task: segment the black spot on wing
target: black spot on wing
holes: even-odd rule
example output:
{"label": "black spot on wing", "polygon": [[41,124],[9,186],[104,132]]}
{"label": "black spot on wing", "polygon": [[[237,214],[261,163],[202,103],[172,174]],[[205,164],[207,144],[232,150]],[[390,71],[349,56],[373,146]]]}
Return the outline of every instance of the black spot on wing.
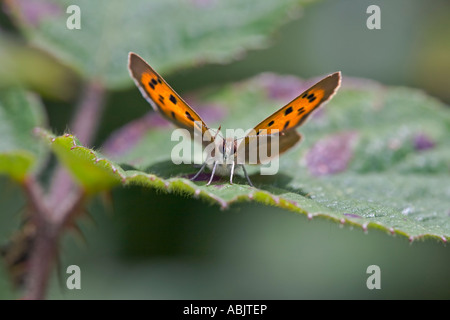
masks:
{"label": "black spot on wing", "polygon": [[293,109],[291,105],[290,107],[286,109],[284,115],[285,113],[285,117],[286,116],[292,112],[293,112]]}
{"label": "black spot on wing", "polygon": [[159,95],[159,102],[163,105],[165,105],[164,101],[164,97],[161,95]]}
{"label": "black spot on wing", "polygon": [[[187,118],[192,121],[194,121],[194,119],[188,111],[185,112]],[[172,98],[172,95],[171,96]]]}
{"label": "black spot on wing", "polygon": [[154,85],[151,81],[148,83],[150,87],[154,90],[155,89]]}
{"label": "black spot on wing", "polygon": [[283,130],[287,128],[289,125],[290,121],[287,121],[284,125]]}
{"label": "black spot on wing", "polygon": [[154,85],[157,85],[158,82],[153,78],[151,81]]}
{"label": "black spot on wing", "polygon": [[[176,104],[177,102],[177,100],[171,93],[169,99],[173,104]],[[187,111],[186,113],[188,113]]]}
{"label": "black spot on wing", "polygon": [[271,120],[268,124],[269,127],[273,125],[274,123],[273,119],[272,122]]}
{"label": "black spot on wing", "polygon": [[176,119],[175,113],[172,111],[171,114],[172,118],[175,119]]}
{"label": "black spot on wing", "polygon": [[302,107],[297,110],[298,114],[299,115],[305,112],[305,111],[304,107]]}

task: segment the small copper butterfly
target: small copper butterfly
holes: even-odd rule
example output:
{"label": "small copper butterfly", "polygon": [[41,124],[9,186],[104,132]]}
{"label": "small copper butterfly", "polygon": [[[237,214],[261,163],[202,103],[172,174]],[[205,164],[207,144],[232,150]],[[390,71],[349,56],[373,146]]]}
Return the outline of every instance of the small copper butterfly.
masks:
{"label": "small copper butterfly", "polygon": [[215,173],[222,175],[229,174],[231,184],[236,167],[242,167],[245,176],[249,184],[253,186],[245,168],[244,164],[262,164],[261,160],[257,155],[255,163],[249,161],[252,152],[257,153],[263,147],[267,148],[270,142],[266,137],[276,135],[278,139],[278,152],[274,156],[278,156],[291,148],[301,140],[302,136],[295,129],[304,123],[313,111],[327,101],[335,94],[341,83],[341,73],[337,72],[329,75],[302,93],[296,98],[255,126],[252,132],[239,139],[228,138],[218,142],[217,134],[212,134],[209,128],[196,112],[178,95],[156,71],[137,54],[130,52],[128,67],[131,76],[144,97],[148,101],[155,111],[159,112],[162,116],[180,128],[187,129],[192,137],[196,129],[202,134],[204,146],[214,143],[219,145],[218,149],[221,156],[226,162],[220,161],[215,157],[210,161],[206,160],[199,171],[191,180],[195,180],[208,164],[212,168],[212,173],[208,185],[212,182]]}

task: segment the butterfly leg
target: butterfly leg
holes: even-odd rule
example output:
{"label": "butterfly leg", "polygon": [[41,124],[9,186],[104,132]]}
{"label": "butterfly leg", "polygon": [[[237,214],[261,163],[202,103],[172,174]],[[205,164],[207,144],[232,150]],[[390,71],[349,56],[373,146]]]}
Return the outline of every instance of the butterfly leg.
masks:
{"label": "butterfly leg", "polygon": [[208,181],[207,186],[210,185],[213,179],[215,172],[218,161],[215,161],[213,167],[211,176],[209,182]]}
{"label": "butterfly leg", "polygon": [[230,180],[230,184],[233,184],[232,180],[233,178],[235,166],[235,162],[233,161],[231,168]]}
{"label": "butterfly leg", "polygon": [[241,165],[243,169],[244,174],[248,182],[251,187],[255,187],[254,186],[251,181],[248,175],[244,165]]}
{"label": "butterfly leg", "polygon": [[203,171],[207,164],[207,161],[205,161],[198,172],[195,174],[196,175],[189,180],[193,181],[199,176],[202,171],[203,173]]}

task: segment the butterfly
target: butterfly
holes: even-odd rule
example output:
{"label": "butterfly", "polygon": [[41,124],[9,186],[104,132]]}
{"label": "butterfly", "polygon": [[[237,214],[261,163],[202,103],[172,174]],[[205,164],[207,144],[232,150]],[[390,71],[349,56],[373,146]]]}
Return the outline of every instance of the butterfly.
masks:
{"label": "butterfly", "polygon": [[[225,138],[217,136],[220,128],[214,133],[201,118],[168,84],[154,69],[137,54],[129,52],[128,67],[131,76],[143,96],[150,104],[154,110],[178,127],[186,129],[193,136],[194,132],[202,133],[203,137],[203,146],[207,146],[213,143],[215,147],[198,172],[191,180],[195,180],[207,166],[213,170],[207,185],[210,185],[215,174],[224,175],[230,175],[230,184],[232,184],[233,176],[236,168],[241,167],[249,185],[253,187],[244,165],[249,163],[254,164],[261,164],[278,156],[285,152],[301,141],[302,136],[295,129],[304,123],[314,110],[330,99],[337,91],[341,82],[341,72],[336,72],[327,76],[302,93],[297,97],[261,122],[242,138]],[[268,150],[275,146],[276,141],[275,152],[263,159],[259,154],[262,149]]]}

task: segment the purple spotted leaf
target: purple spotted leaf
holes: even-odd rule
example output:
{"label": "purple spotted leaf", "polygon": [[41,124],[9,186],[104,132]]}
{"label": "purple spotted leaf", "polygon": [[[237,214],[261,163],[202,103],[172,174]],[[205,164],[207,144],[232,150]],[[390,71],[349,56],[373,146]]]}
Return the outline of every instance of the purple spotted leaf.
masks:
{"label": "purple spotted leaf", "polygon": [[305,157],[307,166],[311,174],[318,176],[335,174],[346,170],[353,156],[353,146],[357,136],[357,132],[341,132],[319,140],[308,151]]}
{"label": "purple spotted leaf", "polygon": [[431,149],[435,146],[435,144],[431,138],[425,134],[423,133],[419,133],[415,135],[414,140],[414,146],[415,150],[421,151]]}
{"label": "purple spotted leaf", "polygon": [[136,145],[145,134],[152,130],[161,130],[161,128],[165,128],[170,126],[170,124],[158,114],[153,112],[149,112],[144,116],[129,123],[111,134],[110,138],[103,144],[103,152],[107,155],[114,157],[116,155],[125,153]]}
{"label": "purple spotted leaf", "polygon": [[[187,195],[217,204],[224,209],[235,203],[250,201],[266,204],[303,214],[309,219],[324,217],[345,225],[357,226],[366,232],[374,228],[383,230],[387,233],[405,236],[410,240],[421,238],[434,238],[446,243],[450,238],[450,200],[449,144],[450,112],[442,104],[419,91],[405,88],[389,88],[363,80],[358,86],[358,79],[349,79],[344,75],[343,86],[332,100],[320,109],[319,114],[297,129],[303,136],[302,142],[281,156],[276,175],[261,175],[258,167],[246,166],[255,188],[249,186],[240,168],[236,169],[233,184],[229,184],[229,177],[214,177],[211,186],[206,186],[212,172],[207,168],[194,182],[190,180],[200,168],[189,163],[173,164],[172,152],[179,141],[172,141],[173,126],[168,126],[153,111],[114,133],[99,152],[79,146],[68,148],[75,140],[71,137],[57,138],[57,153],[70,170],[75,170],[79,181],[89,190],[98,190],[120,184],[129,185],[136,184],[170,193]],[[299,95],[308,81],[289,76],[264,74],[241,82],[206,91],[188,94],[189,100],[211,128],[222,126],[222,134],[227,129],[249,129],[291,100],[297,86]],[[85,163],[86,173],[76,170],[81,160]],[[103,179],[95,184],[95,177]]]}

